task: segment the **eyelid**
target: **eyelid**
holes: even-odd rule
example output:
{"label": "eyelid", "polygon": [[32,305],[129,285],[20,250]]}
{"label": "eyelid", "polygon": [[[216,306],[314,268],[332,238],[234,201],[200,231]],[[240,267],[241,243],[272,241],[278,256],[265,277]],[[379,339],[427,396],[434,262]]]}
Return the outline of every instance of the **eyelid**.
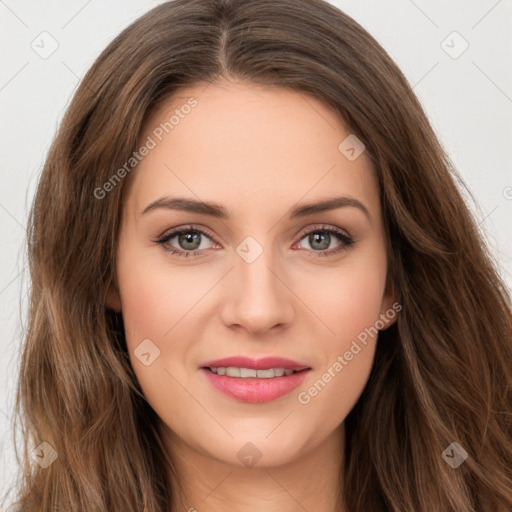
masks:
{"label": "eyelid", "polygon": [[215,239],[215,234],[207,228],[193,224],[187,224],[189,225],[180,226],[171,229],[162,235],[162,237],[166,237],[169,235],[173,235],[180,234],[180,232],[195,231],[201,233],[205,235],[209,238],[213,240]]}
{"label": "eyelid", "polygon": [[321,231],[333,232],[341,234],[349,238],[353,238],[346,230],[327,224],[318,223],[309,226],[299,231],[295,237],[299,237],[301,239],[312,232]]}

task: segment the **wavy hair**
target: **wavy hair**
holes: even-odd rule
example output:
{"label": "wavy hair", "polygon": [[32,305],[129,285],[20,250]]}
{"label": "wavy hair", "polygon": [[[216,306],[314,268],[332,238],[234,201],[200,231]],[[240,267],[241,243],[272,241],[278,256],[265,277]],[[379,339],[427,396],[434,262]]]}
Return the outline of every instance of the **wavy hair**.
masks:
{"label": "wavy hair", "polygon": [[[159,5],[130,25],[101,53],[80,84],[64,116],[45,163],[30,214],[28,230],[28,251],[31,280],[30,303],[22,350],[16,401],[16,421],[23,434],[16,502],[19,511],[167,511],[172,501],[165,474],[179,480],[156,428],[157,418],[141,391],[127,354],[122,315],[105,308],[105,297],[110,284],[116,282],[115,254],[126,177],[100,200],[94,195],[136,151],[143,124],[151,112],[182,88],[227,77],[248,83],[289,88],[321,99],[338,114],[342,124],[364,142],[378,179],[389,248],[389,275],[403,308],[395,325],[380,334],[372,372],[363,393],[346,420],[345,478],[341,484],[348,510],[398,512],[493,512],[512,509],[512,338],[511,299],[464,198],[460,180],[406,79],[381,46],[355,21],[323,0],[176,0]],[[31,451],[45,441],[59,454],[57,460],[45,469],[32,461]],[[457,470],[449,466],[440,454],[455,441],[470,455]]]}

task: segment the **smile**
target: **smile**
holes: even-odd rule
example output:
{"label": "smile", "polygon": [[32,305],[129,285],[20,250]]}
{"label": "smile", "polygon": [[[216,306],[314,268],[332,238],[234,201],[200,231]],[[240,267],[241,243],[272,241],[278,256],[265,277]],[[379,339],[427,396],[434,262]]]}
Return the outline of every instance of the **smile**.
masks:
{"label": "smile", "polygon": [[257,359],[239,355],[203,362],[198,369],[205,375],[208,383],[223,394],[233,399],[245,402],[254,403],[268,402],[284,396],[288,394],[302,384],[306,376],[313,369],[304,363],[277,356],[270,356]]}

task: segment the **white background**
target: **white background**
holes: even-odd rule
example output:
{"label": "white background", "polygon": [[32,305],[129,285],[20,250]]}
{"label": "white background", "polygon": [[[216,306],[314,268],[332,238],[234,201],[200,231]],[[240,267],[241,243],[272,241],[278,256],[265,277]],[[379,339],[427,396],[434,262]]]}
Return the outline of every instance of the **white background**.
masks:
{"label": "white background", "polygon": [[[440,139],[476,199],[476,204],[471,206],[480,223],[507,283],[512,288],[512,173],[510,169],[512,158],[512,0],[358,0],[332,2],[357,20],[380,42],[401,68],[419,97]],[[101,51],[129,23],[160,2],[145,0],[118,0],[107,2],[96,0],[28,1],[0,0],[0,39],[1,165],[0,222],[1,247],[0,274],[1,333],[0,342],[0,493],[11,483],[15,468],[11,422],[15,383],[28,285],[24,242],[27,214],[44,159],[59,122],[81,78]],[[58,43],[58,49],[44,60],[31,47],[31,43],[40,41],[40,33],[47,31]],[[464,39],[470,46],[456,60],[446,53],[442,45],[454,54],[463,47]]]}

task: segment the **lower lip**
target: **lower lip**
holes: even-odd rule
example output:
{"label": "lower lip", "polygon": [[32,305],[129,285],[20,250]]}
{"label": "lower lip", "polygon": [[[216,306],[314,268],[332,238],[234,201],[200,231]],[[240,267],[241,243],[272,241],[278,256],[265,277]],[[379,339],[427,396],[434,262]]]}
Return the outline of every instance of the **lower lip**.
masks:
{"label": "lower lip", "polygon": [[270,378],[271,379],[251,378],[238,378],[215,374],[205,368],[201,368],[201,371],[205,373],[210,383],[217,389],[232,398],[240,400],[245,402],[258,403],[266,402],[274,400],[289,393],[300,385],[304,380],[309,370],[305,370],[286,376]]}

